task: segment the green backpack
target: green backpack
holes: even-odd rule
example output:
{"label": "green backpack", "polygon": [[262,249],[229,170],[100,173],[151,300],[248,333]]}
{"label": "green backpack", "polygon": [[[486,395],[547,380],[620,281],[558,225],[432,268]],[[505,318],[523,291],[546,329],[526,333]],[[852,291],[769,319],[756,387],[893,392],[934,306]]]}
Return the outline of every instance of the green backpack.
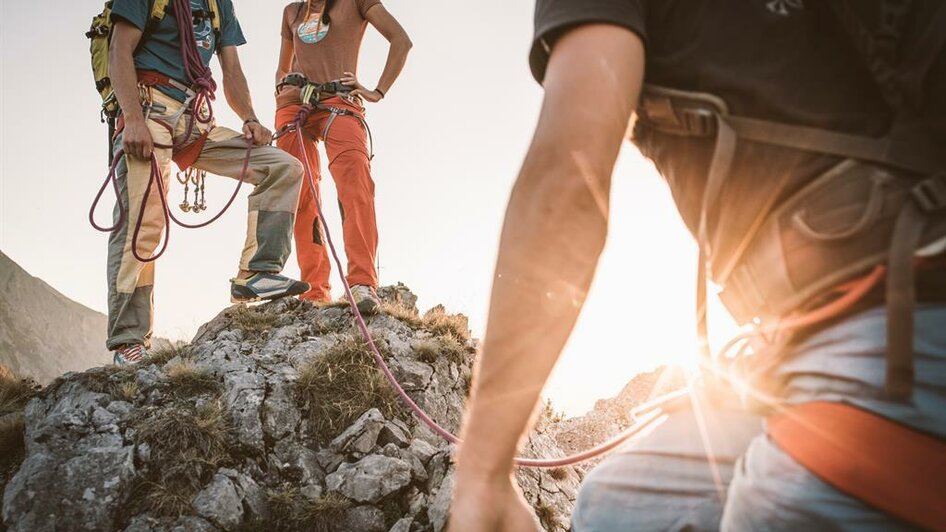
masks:
{"label": "green backpack", "polygon": [[[96,89],[102,98],[103,102],[102,110],[103,120],[107,117],[114,117],[119,109],[112,87],[109,75],[109,47],[113,24],[111,18],[113,1],[109,0],[105,4],[103,12],[93,18],[90,30],[85,35],[92,41],[90,46],[92,69]],[[169,0],[152,0],[150,24],[157,24],[166,16]],[[221,24],[217,0],[208,0],[214,32],[219,36]]]}

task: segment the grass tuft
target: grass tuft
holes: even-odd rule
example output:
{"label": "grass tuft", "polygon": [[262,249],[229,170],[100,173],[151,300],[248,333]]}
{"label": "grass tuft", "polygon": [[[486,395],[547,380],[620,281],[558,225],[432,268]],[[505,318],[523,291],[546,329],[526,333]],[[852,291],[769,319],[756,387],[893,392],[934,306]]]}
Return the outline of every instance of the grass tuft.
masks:
{"label": "grass tuft", "polygon": [[140,392],[140,387],[136,381],[128,381],[117,385],[114,391],[114,396],[119,399],[126,402],[133,403]]}
{"label": "grass tuft", "polygon": [[535,513],[545,530],[554,530],[561,527],[557,517],[556,512],[551,506],[540,502],[535,508]]}
{"label": "grass tuft", "polygon": [[14,412],[18,412],[22,410],[30,399],[35,396],[38,390],[38,386],[33,380],[19,378],[6,368],[0,366],[0,417]]}
{"label": "grass tuft", "polygon": [[190,360],[185,360],[180,363],[173,366],[167,370],[168,383],[173,394],[179,398],[191,397],[207,393],[217,393],[219,390],[219,385],[213,376],[208,372],[198,369],[194,362]]}
{"label": "grass tuft", "polygon": [[568,476],[568,470],[563,467],[560,467],[549,470],[549,474],[552,479],[559,481],[565,480]]}
{"label": "grass tuft", "polygon": [[330,492],[314,500],[307,499],[297,489],[291,488],[281,491],[270,492],[268,499],[271,512],[271,530],[284,531],[329,532],[341,530],[342,521],[346,513],[352,506],[352,502],[338,493]]}
{"label": "grass tuft", "polygon": [[432,364],[439,358],[441,349],[441,344],[434,340],[421,340],[414,344],[413,348],[418,360],[425,363]]}
{"label": "grass tuft", "polygon": [[470,338],[470,333],[467,318],[460,314],[449,314],[441,304],[429,310],[423,317],[423,324],[424,328],[437,335],[452,335],[459,341],[463,343],[469,342]]}
{"label": "grass tuft", "polygon": [[138,481],[133,499],[133,510],[139,513],[150,512],[157,516],[175,518],[191,510],[191,501],[220,465],[229,460],[228,445],[230,423],[223,409],[217,402],[197,408],[190,405],[181,404],[146,410],[141,414],[134,424],[138,432],[137,441],[138,445],[147,444],[150,448],[150,457],[146,475]]}
{"label": "grass tuft", "polygon": [[271,329],[276,323],[278,316],[265,307],[253,307],[241,306],[236,309],[232,315],[232,319],[235,326],[243,331],[247,334],[258,334]]}
{"label": "grass tuft", "polygon": [[452,334],[445,334],[434,339],[417,341],[414,345],[414,351],[418,359],[423,362],[430,364],[434,363],[438,358],[444,358],[453,363],[460,364],[465,363],[465,357],[469,351],[466,345],[462,343]]}
{"label": "grass tuft", "polygon": [[323,443],[329,441],[370,408],[378,408],[387,418],[392,416],[399,410],[399,398],[375,364],[365,344],[354,337],[348,336],[321,356],[313,360],[300,371],[294,392],[297,403],[307,412],[316,436]]}
{"label": "grass tuft", "polygon": [[170,346],[154,350],[149,352],[145,363],[150,363],[162,366],[168,362],[176,358],[187,359],[193,357],[193,350],[192,346],[186,343],[175,343]]}
{"label": "grass tuft", "polygon": [[4,492],[7,484],[24,460],[26,451],[24,438],[25,428],[22,411],[28,401],[38,393],[39,386],[31,380],[20,378],[0,364],[0,495]]}
{"label": "grass tuft", "polygon": [[381,311],[390,316],[405,323],[409,326],[415,328],[421,328],[424,324],[423,320],[416,310],[408,308],[401,304],[383,301],[381,305]]}

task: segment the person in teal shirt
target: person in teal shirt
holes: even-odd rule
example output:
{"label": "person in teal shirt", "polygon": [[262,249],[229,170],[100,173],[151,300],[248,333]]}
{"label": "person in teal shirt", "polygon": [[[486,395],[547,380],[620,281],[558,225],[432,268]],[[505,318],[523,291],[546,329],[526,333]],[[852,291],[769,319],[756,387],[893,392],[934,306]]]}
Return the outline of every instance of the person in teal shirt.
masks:
{"label": "person in teal shirt", "polygon": [[[218,13],[211,14],[209,0],[171,0],[162,21],[151,20],[152,0],[113,0],[112,11],[113,30],[110,38],[109,69],[112,85],[121,110],[115,142],[115,177],[122,207],[116,209],[116,226],[110,235],[108,257],[109,314],[107,346],[113,352],[116,365],[136,364],[146,357],[153,329],[154,261],[164,252],[157,247],[166,241],[167,202],[156,196],[166,190],[151,189],[157,178],[169,184],[172,159],[183,171],[189,168],[245,181],[256,188],[249,196],[248,230],[237,274],[230,282],[231,302],[242,303],[298,295],[310,290],[307,284],[279,275],[291,251],[292,231],[302,177],[302,165],[296,159],[271,145],[272,133],[258,122],[236,48],[245,43],[231,0],[216,0]],[[242,132],[217,126],[209,109],[215,87],[208,65],[215,53],[219,58],[227,103],[243,121]],[[193,33],[193,42],[182,40],[178,22]],[[219,35],[211,17],[220,16]]]}
{"label": "person in teal shirt", "polygon": [[[153,0],[116,0],[112,8],[112,21],[122,20],[134,26],[147,35],[134,55],[135,67],[140,70],[154,71],[167,76],[174,80],[186,85],[187,79],[180,50],[180,38],[178,26],[172,12],[173,6],[169,5],[167,15],[157,23],[150,19]],[[194,15],[194,25],[193,29],[199,52],[205,65],[209,65],[213,55],[221,49],[230,46],[240,46],[247,43],[236,15],[232,0],[218,0],[221,20],[219,37],[215,34],[210,16],[211,10],[207,0],[190,0]],[[183,91],[162,85],[159,90],[180,101],[184,101],[186,95]]]}

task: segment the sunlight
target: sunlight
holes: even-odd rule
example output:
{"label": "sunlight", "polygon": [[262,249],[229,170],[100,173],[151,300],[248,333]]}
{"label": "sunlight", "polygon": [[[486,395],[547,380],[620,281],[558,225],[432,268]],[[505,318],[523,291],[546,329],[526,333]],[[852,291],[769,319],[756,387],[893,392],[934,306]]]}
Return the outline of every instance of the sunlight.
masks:
{"label": "sunlight", "polygon": [[[680,220],[668,189],[649,162],[645,161],[631,144],[626,144],[616,168],[611,201],[609,238],[584,310],[562,358],[545,392],[557,408],[576,416],[593,407],[595,400],[615,396],[634,375],[666,365],[677,366],[695,374],[699,367],[695,312],[695,300],[697,255],[695,241]],[[716,297],[710,297],[710,344],[719,348],[740,331]]]}

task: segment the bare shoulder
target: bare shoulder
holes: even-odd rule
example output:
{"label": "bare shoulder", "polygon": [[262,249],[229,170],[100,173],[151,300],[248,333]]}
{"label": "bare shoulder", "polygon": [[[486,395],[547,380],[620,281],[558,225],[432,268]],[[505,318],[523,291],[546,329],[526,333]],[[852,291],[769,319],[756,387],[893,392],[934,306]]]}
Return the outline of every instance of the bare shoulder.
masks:
{"label": "bare shoulder", "polygon": [[284,14],[295,14],[298,10],[304,6],[304,2],[300,1],[293,1],[285,6],[284,10]]}

